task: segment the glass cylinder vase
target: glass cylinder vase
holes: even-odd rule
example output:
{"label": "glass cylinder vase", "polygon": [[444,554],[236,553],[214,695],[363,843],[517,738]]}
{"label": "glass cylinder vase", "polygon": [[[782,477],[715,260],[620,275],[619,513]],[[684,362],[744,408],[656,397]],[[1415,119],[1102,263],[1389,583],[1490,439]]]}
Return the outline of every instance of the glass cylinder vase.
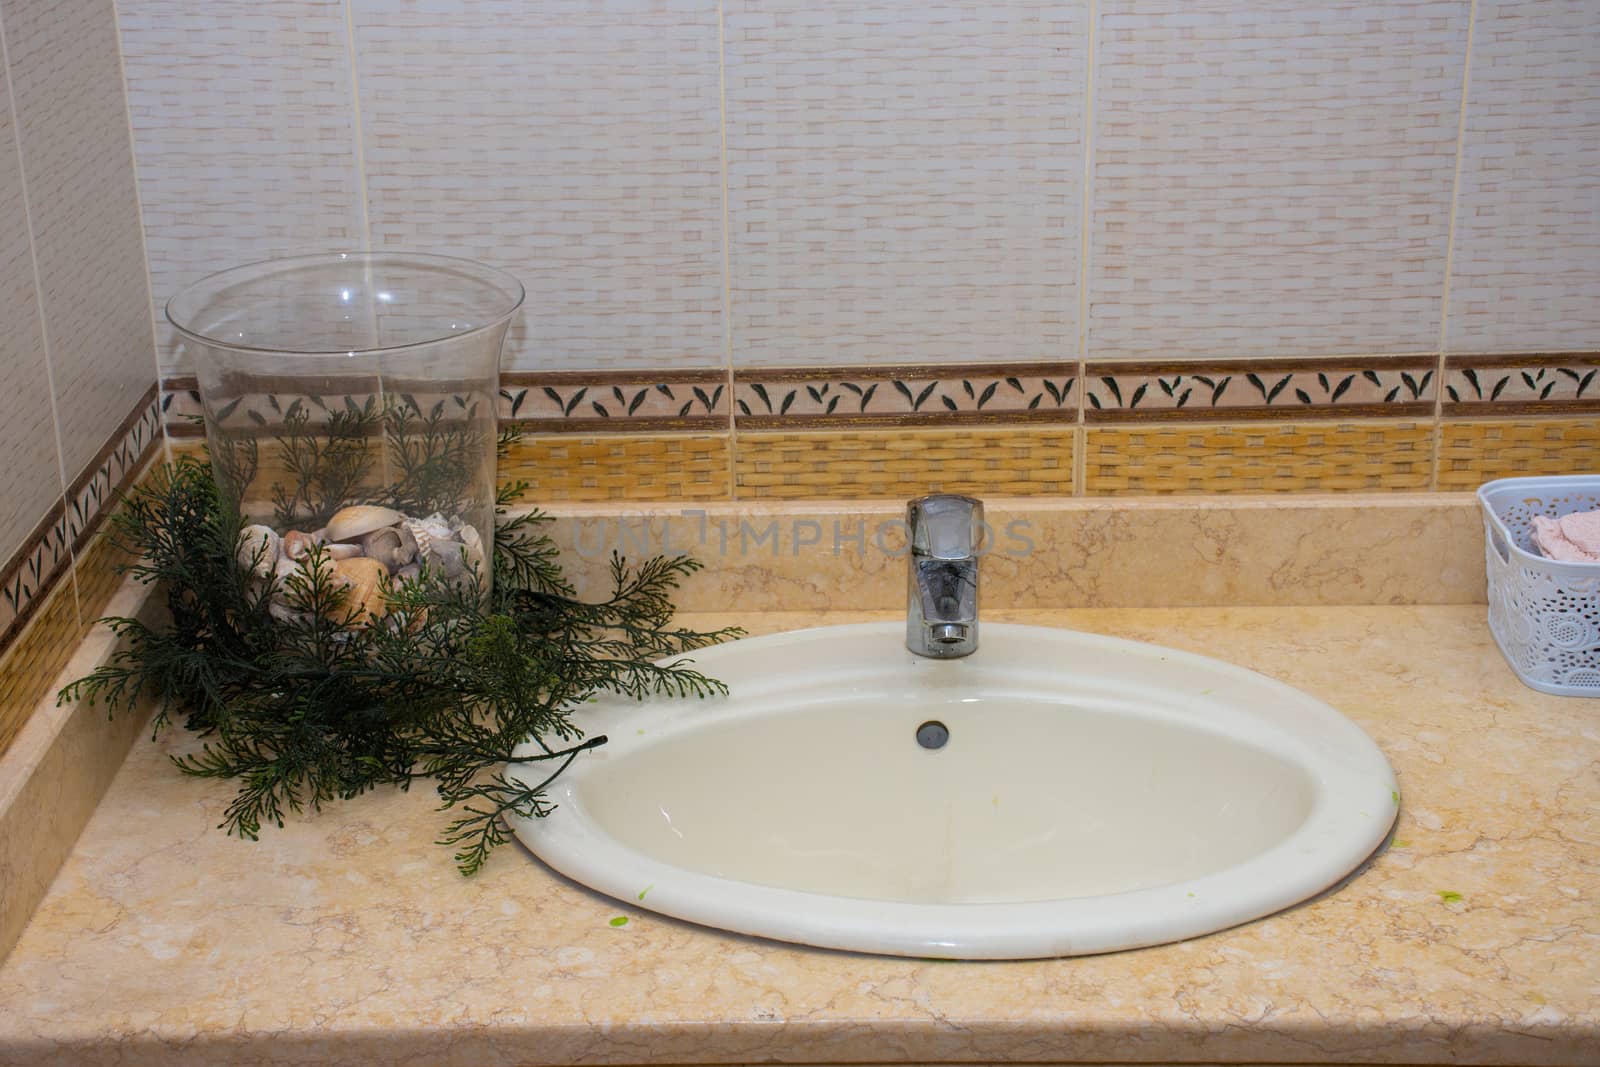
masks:
{"label": "glass cylinder vase", "polygon": [[358,585],[430,575],[489,594],[493,545],[497,390],[502,342],[525,293],[518,280],[503,272],[463,259],[403,253],[348,253],[307,256],[256,263],[213,274],[171,298],[166,313],[194,363],[214,474],[220,491],[244,516],[239,562],[264,578],[289,572],[316,546]]}

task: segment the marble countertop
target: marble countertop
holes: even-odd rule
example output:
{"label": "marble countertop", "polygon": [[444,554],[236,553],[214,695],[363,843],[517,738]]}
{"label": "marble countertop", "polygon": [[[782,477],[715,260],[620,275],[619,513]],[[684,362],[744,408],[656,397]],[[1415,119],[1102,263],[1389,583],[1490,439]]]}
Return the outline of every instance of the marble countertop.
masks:
{"label": "marble countertop", "polygon": [[[1257,668],[1330,702],[1364,727],[1391,758],[1404,803],[1393,841],[1342,886],[1276,916],[1188,942],[1096,957],[1009,963],[924,962],[801,948],[693,927],[590,892],[551,873],[517,845],[506,846],[476,878],[462,879],[434,840],[443,824],[429,791],[382,792],[334,805],[247,844],[216,831],[230,788],[179,777],[165,757],[194,743],[177,731],[137,744],[0,973],[0,1063],[464,1063],[1042,1062],[1600,1064],[1600,701],[1546,697],[1519,685],[1492,645],[1480,606],[1167,609],[989,612],[989,618],[1067,626],[1172,645]],[[755,632],[884,616],[763,613],[735,620]],[[730,620],[694,614],[696,626]]]}

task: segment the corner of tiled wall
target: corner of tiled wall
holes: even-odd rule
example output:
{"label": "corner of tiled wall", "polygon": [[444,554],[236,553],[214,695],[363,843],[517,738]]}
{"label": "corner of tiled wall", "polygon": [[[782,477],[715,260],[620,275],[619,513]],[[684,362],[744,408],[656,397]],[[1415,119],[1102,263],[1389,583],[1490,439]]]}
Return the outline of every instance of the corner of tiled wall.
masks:
{"label": "corner of tiled wall", "polygon": [[0,95],[0,372],[0,489],[10,504],[0,519],[0,750],[4,750],[108,600],[115,578],[110,553],[93,539],[115,497],[152,454],[162,436],[145,258],[114,7],[110,0],[0,0],[0,43],[4,59]]}

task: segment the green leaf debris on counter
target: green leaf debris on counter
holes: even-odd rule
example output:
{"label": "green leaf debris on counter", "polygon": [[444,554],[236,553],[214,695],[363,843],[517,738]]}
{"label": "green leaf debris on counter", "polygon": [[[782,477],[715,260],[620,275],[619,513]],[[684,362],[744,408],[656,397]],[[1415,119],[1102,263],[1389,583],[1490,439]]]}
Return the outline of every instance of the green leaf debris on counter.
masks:
{"label": "green leaf debris on counter", "polygon": [[[481,578],[455,584],[424,574],[385,586],[386,619],[370,624],[358,606],[347,605],[329,558],[319,546],[305,556],[303,576],[255,579],[236,560],[245,521],[220,492],[208,463],[186,457],[155,472],[112,520],[112,541],[139,561],[125,569],[163,594],[171,619],[155,627],[129,617],[105,620],[126,643],[110,662],[62,689],[60,700],[104,701],[115,712],[154,699],[157,733],[175,717],[204,740],[200,751],[174,759],[184,774],[239,783],[220,826],[240,838],[257,839],[262,825],[382,786],[430,779],[451,819],[441,834],[463,874],[477,872],[493,849],[511,838],[506,816],[541,817],[553,810],[545,789],[581,753],[605,743],[603,735],[584,739],[580,706],[600,693],[686,697],[724,693],[727,687],[695,670],[683,654],[739,634],[737,629],[702,632],[672,626],[671,594],[700,564],[689,557],[654,557],[634,565],[613,554],[610,595],[593,602],[577,599],[537,512],[508,519],[505,508],[527,485],[509,484],[499,494],[491,597],[482,596]],[[293,610],[285,620],[268,613],[274,595]],[[527,742],[533,753],[512,757]]]}
{"label": "green leaf debris on counter", "polygon": [[1446,903],[1453,903],[1462,901],[1463,897],[1461,893],[1450,890],[1439,890],[1437,893],[1441,900]]}
{"label": "green leaf debris on counter", "polygon": [[618,928],[626,926],[629,922],[628,916],[618,916],[609,920],[609,925],[614,928]]}

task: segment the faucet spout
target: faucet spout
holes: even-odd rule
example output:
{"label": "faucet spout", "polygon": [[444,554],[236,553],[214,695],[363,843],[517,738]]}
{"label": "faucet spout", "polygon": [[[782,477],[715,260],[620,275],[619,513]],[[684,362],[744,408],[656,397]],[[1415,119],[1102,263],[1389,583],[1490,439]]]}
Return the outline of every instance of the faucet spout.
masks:
{"label": "faucet spout", "polygon": [[969,497],[941,493],[912,500],[907,506],[907,523],[910,535],[908,579],[907,648],[919,655],[932,658],[959,658],[976,651],[978,638],[978,567],[984,528],[982,503]]}

